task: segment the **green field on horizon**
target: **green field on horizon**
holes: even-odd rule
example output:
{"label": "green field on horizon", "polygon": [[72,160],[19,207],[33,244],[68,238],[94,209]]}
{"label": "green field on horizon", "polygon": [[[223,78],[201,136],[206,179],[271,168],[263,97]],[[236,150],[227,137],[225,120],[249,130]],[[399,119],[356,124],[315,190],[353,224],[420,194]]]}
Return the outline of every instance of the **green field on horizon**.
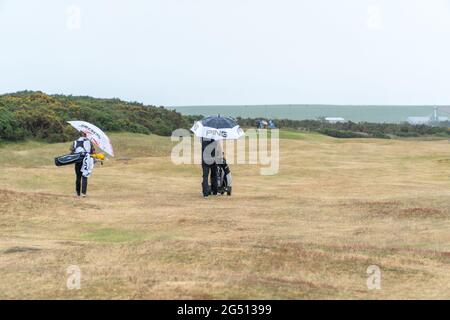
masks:
{"label": "green field on horizon", "polygon": [[320,117],[341,117],[347,120],[356,122],[395,123],[405,122],[409,116],[430,116],[433,112],[434,106],[399,106],[355,105],[293,105],[238,105],[194,106],[182,106],[168,107],[186,115],[208,115],[220,113],[226,114],[234,117],[251,118],[256,118],[261,117],[273,119],[288,119],[297,120],[316,119]]}

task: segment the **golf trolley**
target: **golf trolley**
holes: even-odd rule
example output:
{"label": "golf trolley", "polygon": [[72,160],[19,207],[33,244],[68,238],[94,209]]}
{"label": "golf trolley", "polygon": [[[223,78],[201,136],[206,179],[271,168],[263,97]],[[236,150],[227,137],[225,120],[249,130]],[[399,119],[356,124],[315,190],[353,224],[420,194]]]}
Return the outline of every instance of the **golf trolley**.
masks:
{"label": "golf trolley", "polygon": [[[222,168],[222,165],[218,165],[217,175],[218,181],[218,191],[222,196],[225,192],[229,196],[231,196],[232,191],[231,180],[231,174],[227,165],[226,166],[225,164],[226,168]],[[224,170],[227,169],[229,170]]]}
{"label": "golf trolley", "polygon": [[[218,164],[217,167],[217,188],[218,194],[224,195],[225,193],[229,196],[231,196],[232,192],[232,178],[230,170],[224,159],[224,164]],[[210,194],[212,193],[212,189],[210,185]]]}

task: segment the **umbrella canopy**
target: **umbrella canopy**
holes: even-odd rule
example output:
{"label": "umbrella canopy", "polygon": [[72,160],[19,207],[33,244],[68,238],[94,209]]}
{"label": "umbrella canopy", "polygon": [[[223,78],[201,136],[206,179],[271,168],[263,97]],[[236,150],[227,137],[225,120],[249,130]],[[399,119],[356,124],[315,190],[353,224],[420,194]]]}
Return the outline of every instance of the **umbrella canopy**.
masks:
{"label": "umbrella canopy", "polygon": [[67,122],[77,130],[86,134],[87,138],[91,140],[94,144],[104,151],[110,155],[114,157],[114,153],[112,145],[107,135],[100,129],[94,125],[90,123],[83,121],[69,121]]}
{"label": "umbrella canopy", "polygon": [[236,120],[231,117],[217,115],[219,116],[210,116],[206,117],[200,121],[197,121],[191,129],[197,137],[206,138],[216,140],[225,140],[238,139],[244,136],[244,132],[237,123]]}

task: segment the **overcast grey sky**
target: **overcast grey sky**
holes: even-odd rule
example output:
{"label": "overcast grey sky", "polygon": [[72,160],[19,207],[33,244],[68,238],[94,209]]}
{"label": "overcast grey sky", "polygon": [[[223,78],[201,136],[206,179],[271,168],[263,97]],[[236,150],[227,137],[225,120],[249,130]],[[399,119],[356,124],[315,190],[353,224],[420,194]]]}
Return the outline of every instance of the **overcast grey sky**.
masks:
{"label": "overcast grey sky", "polygon": [[167,105],[306,103],[363,104],[450,104],[450,0],[180,0],[72,0],[0,0],[0,93],[29,89],[55,93],[121,98],[150,104]]}

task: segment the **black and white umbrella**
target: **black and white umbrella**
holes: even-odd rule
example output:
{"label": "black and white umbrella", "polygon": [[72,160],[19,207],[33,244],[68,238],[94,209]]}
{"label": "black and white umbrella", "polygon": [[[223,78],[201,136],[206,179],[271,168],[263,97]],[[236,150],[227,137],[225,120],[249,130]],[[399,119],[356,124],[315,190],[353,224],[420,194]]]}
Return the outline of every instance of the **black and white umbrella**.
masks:
{"label": "black and white umbrella", "polygon": [[237,123],[236,120],[231,117],[217,115],[219,116],[210,116],[206,117],[200,121],[197,121],[191,129],[197,137],[206,138],[214,140],[227,140],[238,139],[244,136],[244,132]]}

